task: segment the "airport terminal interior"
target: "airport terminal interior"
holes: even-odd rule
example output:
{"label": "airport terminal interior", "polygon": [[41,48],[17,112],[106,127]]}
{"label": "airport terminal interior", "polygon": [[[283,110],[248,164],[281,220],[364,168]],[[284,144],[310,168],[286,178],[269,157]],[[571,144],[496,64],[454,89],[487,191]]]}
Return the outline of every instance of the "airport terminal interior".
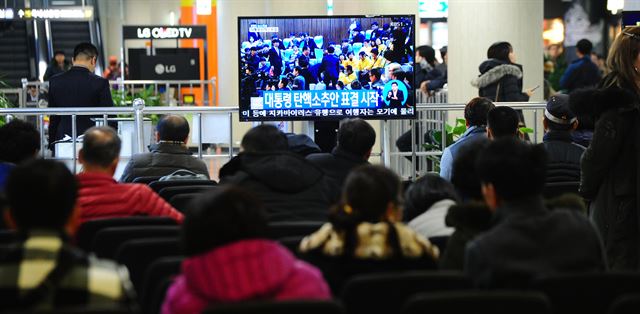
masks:
{"label": "airport terminal interior", "polygon": [[640,0],[0,0],[0,313],[302,313],[306,314],[447,313],[613,314],[640,313]]}

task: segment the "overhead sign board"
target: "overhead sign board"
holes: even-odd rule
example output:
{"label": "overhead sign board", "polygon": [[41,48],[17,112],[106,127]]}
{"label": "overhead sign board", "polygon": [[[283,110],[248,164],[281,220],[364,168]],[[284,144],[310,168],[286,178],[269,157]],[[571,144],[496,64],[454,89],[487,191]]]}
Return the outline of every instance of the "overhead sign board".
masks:
{"label": "overhead sign board", "polygon": [[79,7],[66,6],[62,7],[55,7],[39,9],[33,8],[24,8],[20,9],[8,8],[4,8],[0,9],[0,20],[29,20],[33,19],[38,20],[56,20],[79,21],[86,21],[93,20],[94,16],[94,10],[92,6],[85,6]]}
{"label": "overhead sign board", "polygon": [[151,40],[159,39],[206,39],[206,26],[199,25],[177,26],[164,26],[160,25],[150,26],[133,26],[129,25],[127,26],[123,26],[123,39],[153,39]]}

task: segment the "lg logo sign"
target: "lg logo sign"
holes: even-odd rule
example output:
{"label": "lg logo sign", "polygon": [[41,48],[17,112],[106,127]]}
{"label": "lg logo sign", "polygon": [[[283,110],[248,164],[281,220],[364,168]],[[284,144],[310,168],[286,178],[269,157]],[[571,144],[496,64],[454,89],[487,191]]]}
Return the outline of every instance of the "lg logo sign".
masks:
{"label": "lg logo sign", "polygon": [[176,73],[176,66],[174,65],[168,65],[158,64],[155,66],[155,70],[156,74],[161,75],[165,73]]}

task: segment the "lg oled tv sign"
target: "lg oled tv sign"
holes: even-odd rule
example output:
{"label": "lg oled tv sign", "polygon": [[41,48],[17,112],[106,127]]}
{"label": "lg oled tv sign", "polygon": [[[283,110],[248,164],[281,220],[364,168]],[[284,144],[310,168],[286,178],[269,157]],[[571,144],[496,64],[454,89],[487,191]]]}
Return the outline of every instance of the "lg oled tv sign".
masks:
{"label": "lg oled tv sign", "polygon": [[153,40],[160,39],[206,39],[206,26],[196,25],[198,26],[123,26],[123,39],[149,39]]}

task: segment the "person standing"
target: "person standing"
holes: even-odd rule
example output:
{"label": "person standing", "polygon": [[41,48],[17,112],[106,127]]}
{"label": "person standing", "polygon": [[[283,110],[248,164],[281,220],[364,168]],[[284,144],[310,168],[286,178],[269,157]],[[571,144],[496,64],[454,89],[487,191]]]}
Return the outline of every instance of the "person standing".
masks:
{"label": "person standing", "polygon": [[273,72],[275,77],[279,77],[282,72],[282,57],[280,47],[279,48],[280,43],[278,39],[274,38],[273,40],[272,38],[272,47],[268,52],[268,58],[272,68],[273,68]]}
{"label": "person standing", "polygon": [[601,78],[600,70],[597,65],[592,62],[591,58],[591,54],[593,46],[591,42],[587,39],[583,39],[578,42],[576,48],[577,48],[576,53],[578,59],[572,62],[562,76],[560,80],[560,87],[565,90],[571,92],[579,88],[592,87],[596,86],[599,82]]}
{"label": "person standing", "polygon": [[624,29],[614,41],[610,49],[607,63],[612,72],[605,77],[600,84],[601,89],[591,91],[590,95],[582,95],[591,102],[571,109],[578,115],[586,111],[594,117],[595,127],[592,141],[582,157],[581,164],[582,176],[580,190],[582,196],[589,200],[591,217],[602,235],[609,264],[612,270],[640,270],[639,221],[640,217],[639,202],[640,193],[638,184],[640,161],[638,150],[640,138],[640,75],[637,70],[640,66],[640,27],[630,27]]}
{"label": "person standing", "polygon": [[53,76],[68,71],[71,66],[71,64],[65,59],[65,55],[63,51],[54,51],[54,57],[47,68],[43,77],[43,81],[47,81]]}
{"label": "person standing", "polygon": [[[58,107],[112,107],[113,103],[108,80],[94,74],[98,56],[98,50],[92,43],[80,43],[74,48],[73,65],[68,72],[52,77],[50,81],[49,90],[49,107],[53,108]],[[72,135],[72,116],[51,116],[49,128],[49,144],[53,150],[52,143],[62,138],[66,135]],[[91,121],[91,116],[76,116],[77,135],[81,134],[95,124]]]}

